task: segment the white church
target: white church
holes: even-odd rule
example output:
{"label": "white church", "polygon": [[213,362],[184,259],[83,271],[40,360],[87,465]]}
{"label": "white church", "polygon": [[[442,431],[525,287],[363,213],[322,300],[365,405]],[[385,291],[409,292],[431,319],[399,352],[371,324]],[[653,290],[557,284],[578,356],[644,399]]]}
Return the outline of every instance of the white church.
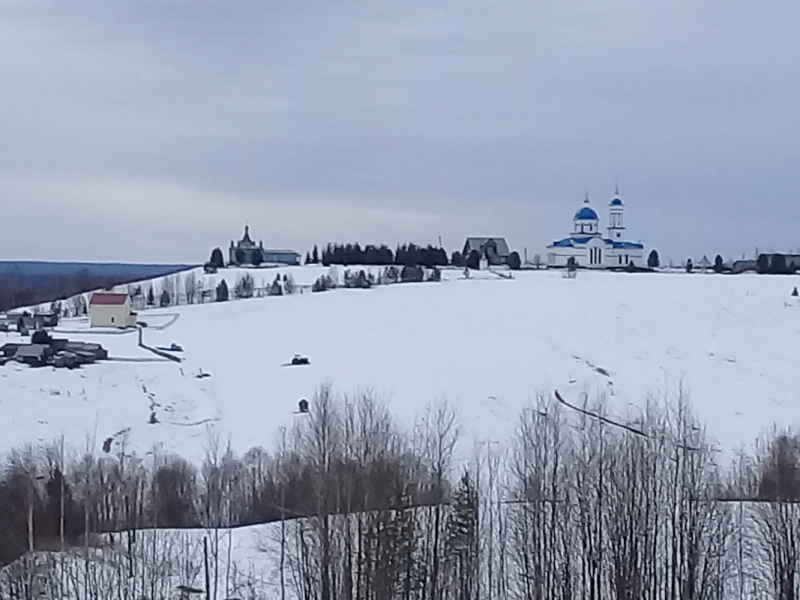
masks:
{"label": "white church", "polygon": [[577,266],[596,269],[625,267],[630,264],[637,266],[644,266],[644,245],[640,242],[626,241],[624,237],[626,228],[623,221],[624,205],[617,189],[613,198],[609,204],[609,223],[606,236],[602,235],[597,212],[590,206],[588,196],[573,218],[573,230],[570,236],[554,242],[547,247],[547,263],[549,267],[566,267],[571,257],[575,259]]}

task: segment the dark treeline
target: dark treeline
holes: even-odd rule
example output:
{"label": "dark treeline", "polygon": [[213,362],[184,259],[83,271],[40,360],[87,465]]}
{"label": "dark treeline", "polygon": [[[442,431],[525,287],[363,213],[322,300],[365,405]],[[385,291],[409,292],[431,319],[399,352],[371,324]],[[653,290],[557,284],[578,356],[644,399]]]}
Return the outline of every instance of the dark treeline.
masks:
{"label": "dark treeline", "polygon": [[31,277],[14,274],[0,274],[0,311],[5,311],[17,308],[74,298],[80,294],[96,290],[111,289],[115,286],[127,283],[131,284],[144,280],[149,277],[141,274],[137,277],[132,278],[130,274],[121,274],[117,276],[98,275],[93,273],[87,268],[68,275],[51,275]]}
{"label": "dark treeline", "polygon": [[339,265],[363,265],[386,266],[392,265],[413,267],[420,266],[430,268],[449,265],[446,251],[442,248],[431,246],[418,246],[412,243],[398,246],[394,252],[385,245],[378,246],[368,245],[363,247],[358,243],[353,244],[329,244],[320,252],[316,246],[307,255],[306,264]]}
{"label": "dark treeline", "polygon": [[116,285],[129,281],[129,278],[115,278],[93,275],[87,269],[71,275],[62,275],[36,278],[35,280],[17,275],[0,275],[0,311],[5,311],[20,307],[66,299],[73,296],[93,290],[110,288]]}
{"label": "dark treeline", "polygon": [[63,449],[15,452],[6,468],[0,489],[2,557],[6,563],[29,548],[56,548],[80,542],[85,531],[126,531],[114,556],[130,557],[143,550],[129,533],[149,527],[203,527],[210,530],[263,521],[279,522],[270,541],[276,567],[268,576],[287,596],[311,600],[369,600],[588,599],[719,600],[731,598],[794,600],[800,590],[800,438],[792,432],[777,433],[759,442],[751,453],[739,452],[732,466],[720,465],[713,444],[681,398],[669,407],[653,404],[617,423],[601,401],[573,406],[540,397],[519,414],[515,436],[506,443],[477,441],[466,453],[455,411],[445,403],[433,404],[409,433],[399,429],[384,405],[370,395],[338,401],[323,387],[293,431],[283,431],[271,453],[257,447],[239,458],[213,438],[201,466],[157,453],[144,462],[131,457],[122,446],[103,458],[65,459]]}

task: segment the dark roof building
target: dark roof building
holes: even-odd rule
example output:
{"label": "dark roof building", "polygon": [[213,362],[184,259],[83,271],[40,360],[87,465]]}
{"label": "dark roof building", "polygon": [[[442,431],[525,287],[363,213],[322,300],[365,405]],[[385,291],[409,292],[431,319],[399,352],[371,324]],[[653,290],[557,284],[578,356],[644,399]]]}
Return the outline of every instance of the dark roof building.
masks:
{"label": "dark roof building", "polygon": [[466,241],[462,253],[465,258],[469,256],[473,250],[478,251],[483,259],[485,257],[490,265],[504,264],[510,255],[510,249],[504,237],[469,237]]}
{"label": "dark roof building", "polygon": [[250,236],[249,226],[245,226],[244,237],[237,242],[231,241],[229,249],[229,264],[238,266],[245,265],[277,264],[294,265],[300,265],[300,254],[292,250],[278,249],[265,249],[261,240],[257,245]]}
{"label": "dark roof building", "polygon": [[44,366],[51,351],[48,345],[36,344],[31,344],[19,347],[14,355],[14,359],[19,362],[33,366]]}

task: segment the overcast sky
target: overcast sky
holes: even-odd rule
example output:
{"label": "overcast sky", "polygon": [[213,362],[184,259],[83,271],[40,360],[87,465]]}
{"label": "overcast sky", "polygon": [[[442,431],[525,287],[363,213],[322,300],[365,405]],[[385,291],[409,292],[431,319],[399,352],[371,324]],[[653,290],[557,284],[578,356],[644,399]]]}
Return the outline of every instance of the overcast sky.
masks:
{"label": "overcast sky", "polygon": [[625,203],[629,237],[659,250],[664,259],[717,254],[736,257],[761,249],[789,250],[800,246],[800,4],[796,0],[748,1],[646,0],[539,1],[401,0],[390,2],[204,1],[54,2],[0,1],[0,258],[16,259],[202,262],[213,247],[240,237],[245,221],[266,246],[305,250],[328,241],[443,243],[452,251],[469,235],[505,235],[513,248],[544,255],[547,243],[570,232],[572,216],[587,192],[607,225],[607,207],[617,181]]}

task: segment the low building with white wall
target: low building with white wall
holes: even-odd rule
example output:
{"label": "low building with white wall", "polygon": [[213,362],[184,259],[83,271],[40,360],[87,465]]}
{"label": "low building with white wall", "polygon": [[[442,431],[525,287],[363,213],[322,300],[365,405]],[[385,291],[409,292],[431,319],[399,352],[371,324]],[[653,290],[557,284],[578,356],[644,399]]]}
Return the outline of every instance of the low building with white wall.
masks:
{"label": "low building with white wall", "polygon": [[132,309],[131,301],[129,295],[125,293],[103,292],[93,293],[90,302],[90,323],[91,327],[107,327],[118,328],[135,327],[137,315]]}

